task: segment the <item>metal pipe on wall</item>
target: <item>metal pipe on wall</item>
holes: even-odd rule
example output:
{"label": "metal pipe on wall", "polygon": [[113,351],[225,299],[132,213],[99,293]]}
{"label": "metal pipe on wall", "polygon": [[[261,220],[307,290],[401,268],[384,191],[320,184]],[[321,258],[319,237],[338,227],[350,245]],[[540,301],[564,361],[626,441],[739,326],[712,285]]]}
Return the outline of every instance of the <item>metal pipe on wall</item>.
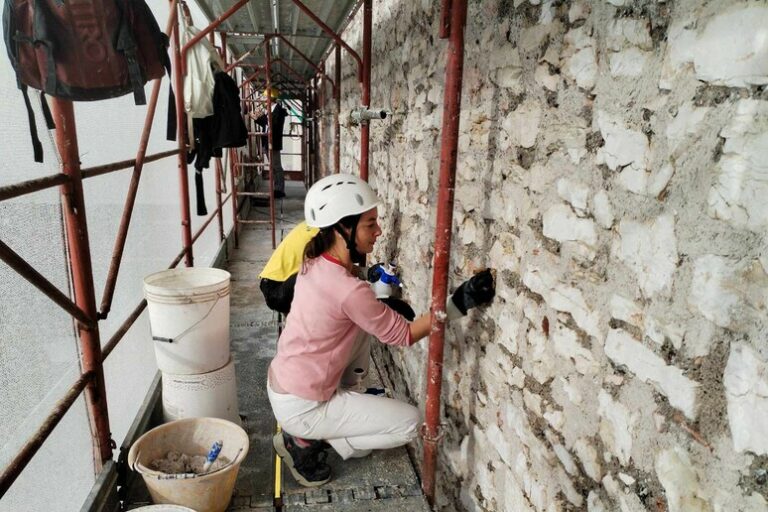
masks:
{"label": "metal pipe on wall", "polygon": [[334,120],[335,127],[334,136],[334,172],[338,173],[341,172],[340,165],[340,131],[341,87],[341,46],[337,43],[334,50],[335,60],[335,81],[337,85],[334,90],[335,107]]}
{"label": "metal pipe on wall", "polygon": [[[318,77],[318,99],[320,107],[323,113],[327,112],[327,103],[325,91],[326,87],[324,64],[321,64],[321,73]],[[319,122],[318,129],[318,133],[319,139],[323,141],[327,140],[326,129],[327,124],[326,122],[325,115],[323,115]],[[319,170],[322,175],[326,175],[328,174],[325,163],[327,160],[318,155],[318,164]]]}
{"label": "metal pipe on wall", "polygon": [[444,346],[448,276],[451,242],[453,209],[461,100],[464,51],[464,34],[467,11],[467,0],[451,0],[449,41],[447,55],[443,116],[441,138],[440,171],[436,219],[435,246],[431,309],[431,331],[429,340],[427,376],[427,393],[425,409],[424,448],[424,462],[422,468],[422,488],[430,504],[434,506],[437,448],[440,437],[440,420],[442,377]]}
{"label": "metal pipe on wall", "polygon": [[[363,107],[367,110],[370,106],[371,55],[371,49],[372,43],[371,39],[372,23],[372,0],[364,0],[363,11],[363,55],[362,96]],[[369,171],[369,160],[370,126],[369,121],[361,121],[361,148],[360,177],[364,180],[368,181]]]}
{"label": "metal pipe on wall", "polygon": [[[80,169],[79,153],[74,112],[72,102],[56,98],[51,98],[51,110],[56,127],[55,139],[62,164],[62,172],[71,178],[70,183],[61,186],[62,208],[66,226],[68,252],[71,266],[73,291],[76,305],[93,320],[97,316],[86,214]],[[110,437],[110,430],[98,324],[88,327],[79,324],[77,328],[81,355],[81,369],[83,373],[92,373],[93,377],[85,387],[85,398],[90,420],[94,446],[95,474],[99,473],[103,467],[104,463],[112,458],[113,442]]]}

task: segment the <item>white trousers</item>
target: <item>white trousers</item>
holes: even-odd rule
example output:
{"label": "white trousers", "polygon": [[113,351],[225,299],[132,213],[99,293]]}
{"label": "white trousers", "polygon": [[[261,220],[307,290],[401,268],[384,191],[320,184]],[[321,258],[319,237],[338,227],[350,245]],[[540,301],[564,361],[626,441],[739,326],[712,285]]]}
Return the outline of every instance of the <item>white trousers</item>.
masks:
{"label": "white trousers", "polygon": [[344,387],[350,385],[364,389],[358,369],[363,369],[366,376],[370,359],[370,338],[367,334],[358,340],[349,365],[342,378],[342,385],[327,402],[308,400],[293,395],[274,392],[268,384],[268,395],[275,417],[287,433],[301,438],[327,441],[343,459],[367,456],[373,449],[385,449],[397,447],[408,443],[416,437],[422,420],[420,412],[416,407],[394,399],[353,391]]}

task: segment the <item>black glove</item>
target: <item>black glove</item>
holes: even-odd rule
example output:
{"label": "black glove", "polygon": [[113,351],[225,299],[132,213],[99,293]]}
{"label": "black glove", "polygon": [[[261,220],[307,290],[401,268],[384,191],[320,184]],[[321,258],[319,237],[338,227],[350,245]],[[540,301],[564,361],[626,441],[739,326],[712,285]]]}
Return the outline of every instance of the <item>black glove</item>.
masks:
{"label": "black glove", "polygon": [[383,262],[379,262],[369,267],[367,273],[367,278],[369,282],[373,283],[379,280],[381,273],[381,268],[384,264]]}
{"label": "black glove", "polygon": [[[476,274],[472,277],[461,284],[449,298],[449,300],[455,307],[461,315],[466,315],[468,310],[477,306],[489,303],[495,297],[495,280],[491,269],[486,269]],[[449,311],[449,317],[451,316]]]}
{"label": "black glove", "polygon": [[415,318],[415,313],[408,303],[400,299],[390,297],[388,298],[377,299],[379,300],[397,313],[404,317],[407,321],[413,321]]}

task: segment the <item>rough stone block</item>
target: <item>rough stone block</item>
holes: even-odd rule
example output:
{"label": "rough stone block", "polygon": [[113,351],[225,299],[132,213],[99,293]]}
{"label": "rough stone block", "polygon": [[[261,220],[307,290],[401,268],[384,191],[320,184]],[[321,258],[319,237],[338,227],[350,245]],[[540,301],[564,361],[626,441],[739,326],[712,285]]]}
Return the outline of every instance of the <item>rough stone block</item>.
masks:
{"label": "rough stone block", "polygon": [[768,159],[768,101],[743,100],[738,103],[736,113],[731,121],[720,133],[727,140],[723,148],[723,154],[717,167],[719,173],[717,182],[711,189],[708,200],[709,206],[709,214],[715,218],[722,219],[737,227],[743,227],[760,232],[768,226],[768,204],[764,199],[768,194],[768,168],[765,164]]}
{"label": "rough stone block", "polygon": [[569,31],[565,37],[565,45],[561,54],[562,60],[561,68],[564,69],[567,75],[575,80],[578,86],[586,90],[592,89],[595,85],[595,78],[598,70],[597,61],[597,56],[595,46],[595,41],[588,32],[584,25],[582,27]]}
{"label": "rough stone block", "polygon": [[668,365],[658,356],[623,330],[610,330],[605,343],[605,354],[616,363],[625,366],[638,378],[644,382],[652,384],[667,397],[671,405],[679,409],[688,417],[693,419],[695,415],[696,392],[698,384],[684,376],[682,370],[676,367]]}
{"label": "rough stone block", "polygon": [[600,436],[610,449],[613,455],[617,457],[620,463],[626,465],[630,460],[635,426],[638,419],[636,413],[632,413],[621,403],[613,400],[611,396],[605,390],[601,390],[598,396],[598,412],[601,418],[600,427]]}
{"label": "rough stone block", "polygon": [[768,84],[768,44],[764,44],[765,28],[768,24],[768,7],[761,5],[751,5],[719,14],[709,21],[699,36],[695,47],[694,62],[697,78],[714,84],[741,87],[751,84]]}
{"label": "rough stone block", "polygon": [[559,311],[570,313],[579,327],[595,338],[601,339],[601,333],[599,327],[599,312],[593,310],[588,307],[581,291],[575,288],[558,283],[555,277],[547,272],[532,266],[523,276],[523,283],[531,290],[542,296],[549,306]]}
{"label": "rough stone block", "polygon": [[597,117],[598,127],[606,144],[598,150],[598,159],[603,162],[612,170],[629,165],[638,170],[645,170],[648,166],[647,162],[649,149],[649,143],[647,137],[641,132],[626,128],[618,119],[603,111],[599,111]]}
{"label": "rough stone block", "polygon": [[657,455],[655,465],[656,473],[665,490],[668,507],[670,512],[707,511],[712,510],[704,497],[704,492],[700,485],[698,476],[687,454],[681,449],[677,447],[673,449],[664,450]]}
{"label": "rough stone block", "polygon": [[544,236],[551,238],[560,242],[569,241],[576,241],[582,243],[590,248],[594,248],[597,243],[597,236],[594,221],[580,218],[566,204],[557,204],[550,207],[543,215],[543,232]]}
{"label": "rough stone block", "polygon": [[739,452],[750,451],[760,455],[768,455],[768,438],[765,431],[768,420],[768,365],[754,350],[744,343],[736,343],[731,346],[730,354],[725,370],[723,379],[728,405],[728,415],[730,428],[734,449]]}
{"label": "rough stone block", "polygon": [[689,298],[689,302],[706,318],[719,326],[742,332],[746,331],[756,322],[766,322],[768,318],[768,275],[758,260],[747,260],[739,261],[714,255],[706,255],[694,260],[694,271]]}
{"label": "rough stone block", "polygon": [[579,343],[577,333],[559,323],[552,334],[552,339],[555,352],[559,355],[573,362],[575,367],[578,372],[585,375],[596,374],[599,369],[599,365],[595,360],[591,352]]}
{"label": "rough stone block", "polygon": [[678,264],[677,244],[674,229],[674,218],[669,213],[658,217],[650,223],[640,223],[628,220],[622,220],[619,225],[619,241],[614,246],[614,254],[630,268],[635,272],[640,288],[647,297],[659,294],[664,295],[668,294],[672,284],[672,279]]}
{"label": "rough stone block", "polygon": [[605,229],[610,229],[612,226],[615,219],[607,193],[603,190],[599,190],[595,195],[593,199],[593,214],[598,224]]}

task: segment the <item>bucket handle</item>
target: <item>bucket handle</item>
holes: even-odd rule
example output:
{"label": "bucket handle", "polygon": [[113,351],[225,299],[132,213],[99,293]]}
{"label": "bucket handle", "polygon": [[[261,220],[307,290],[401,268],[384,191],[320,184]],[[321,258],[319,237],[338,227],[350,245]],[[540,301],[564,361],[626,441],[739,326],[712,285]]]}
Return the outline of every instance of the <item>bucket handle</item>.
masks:
{"label": "bucket handle", "polygon": [[[200,319],[189,327],[183,331],[178,335],[172,338],[161,337],[153,335],[152,338],[155,341],[170,343],[177,342],[184,336],[196,327],[202,322],[210,315],[222,296],[217,294],[216,299],[213,304],[205,315]],[[151,324],[150,327],[151,330]]]}

